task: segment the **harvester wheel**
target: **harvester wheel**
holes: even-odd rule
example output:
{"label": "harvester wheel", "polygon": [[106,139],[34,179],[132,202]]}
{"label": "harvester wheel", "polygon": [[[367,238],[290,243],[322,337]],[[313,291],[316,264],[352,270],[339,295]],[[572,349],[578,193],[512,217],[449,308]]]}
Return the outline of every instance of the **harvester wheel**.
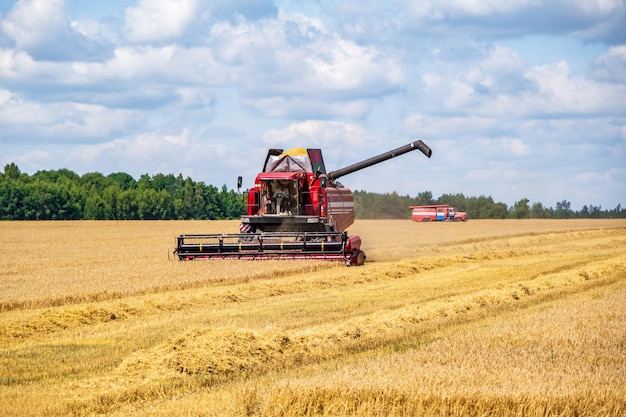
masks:
{"label": "harvester wheel", "polygon": [[360,266],[364,264],[366,257],[365,253],[362,251],[357,249],[352,252],[350,256],[350,259],[346,261],[346,265],[349,266]]}

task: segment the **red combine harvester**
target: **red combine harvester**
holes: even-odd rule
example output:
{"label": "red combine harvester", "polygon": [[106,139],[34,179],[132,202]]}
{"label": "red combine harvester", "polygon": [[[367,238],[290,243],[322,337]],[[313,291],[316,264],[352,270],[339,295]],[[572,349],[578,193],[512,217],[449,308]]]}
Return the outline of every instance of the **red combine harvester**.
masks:
{"label": "red combine harvester", "polygon": [[422,206],[409,206],[412,210],[412,220],[418,222],[441,221],[467,221],[468,217],[466,212],[457,211],[448,205],[424,205]]}
{"label": "red combine harvester", "polygon": [[[313,259],[343,261],[348,265],[362,265],[366,256],[361,250],[361,239],[357,236],[348,236],[347,229],[354,221],[354,202],[352,192],[335,180],[343,176],[417,149],[430,159],[432,151],[423,141],[418,140],[404,146],[335,171],[326,172],[321,150],[296,148],[285,151],[281,149],[269,149],[262,172],[257,175],[254,186],[249,191],[247,197],[247,214],[241,217],[240,234],[187,234],[178,236],[175,254],[182,260],[203,258],[212,259]],[[239,176],[238,188],[243,180]]]}

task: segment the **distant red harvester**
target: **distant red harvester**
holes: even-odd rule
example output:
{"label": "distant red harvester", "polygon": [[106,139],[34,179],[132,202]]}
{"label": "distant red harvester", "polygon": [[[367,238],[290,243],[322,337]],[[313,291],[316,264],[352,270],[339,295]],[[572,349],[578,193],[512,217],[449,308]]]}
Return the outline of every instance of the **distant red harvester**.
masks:
{"label": "distant red harvester", "polygon": [[[270,149],[267,154],[262,172],[257,175],[254,185],[247,193],[247,213],[241,217],[240,233],[223,235],[210,234],[180,235],[177,239],[176,253],[180,259],[215,258],[258,259],[317,259],[345,261],[346,265],[362,265],[366,255],[360,250],[361,240],[359,236],[348,236],[347,229],[354,221],[354,202],[352,192],[336,181],[340,177],[417,149],[430,158],[433,152],[423,141],[418,140],[404,146],[335,171],[326,172],[321,150],[296,148],[285,151],[281,149]],[[238,188],[243,180],[239,176]]]}
{"label": "distant red harvester", "polygon": [[467,213],[458,211],[448,205],[424,205],[422,206],[409,206],[412,210],[412,220],[417,222],[440,221],[467,221],[468,219]]}

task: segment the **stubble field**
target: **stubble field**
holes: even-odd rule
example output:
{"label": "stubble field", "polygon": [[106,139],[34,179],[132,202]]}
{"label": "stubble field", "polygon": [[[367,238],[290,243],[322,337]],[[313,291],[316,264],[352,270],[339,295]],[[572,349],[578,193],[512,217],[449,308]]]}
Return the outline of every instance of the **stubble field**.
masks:
{"label": "stubble field", "polygon": [[487,415],[494,416],[624,416],[626,410],[626,220],[472,220],[466,223],[425,224],[402,220],[387,221],[357,221],[349,231],[362,237],[368,261],[362,267],[348,268],[338,263],[299,261],[175,261],[171,255],[175,236],[182,233],[229,233],[239,229],[236,221],[206,222],[0,222],[0,409],[3,416],[75,415],[192,416],[409,416]]}

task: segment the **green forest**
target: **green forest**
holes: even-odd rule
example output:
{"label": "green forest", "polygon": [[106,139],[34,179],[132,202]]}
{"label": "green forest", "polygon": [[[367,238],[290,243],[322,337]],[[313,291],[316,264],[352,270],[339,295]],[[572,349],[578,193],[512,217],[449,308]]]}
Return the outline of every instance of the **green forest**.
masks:
{"label": "green forest", "polygon": [[401,196],[396,193],[384,194],[371,193],[364,191],[354,191],[356,218],[410,218],[411,214],[407,207],[415,205],[448,204],[457,210],[466,212],[469,219],[503,219],[507,218],[520,219],[534,218],[557,219],[584,218],[626,218],[626,210],[619,205],[611,210],[602,210],[601,206],[586,205],[579,211],[572,210],[570,201],[564,200],[555,203],[555,207],[548,207],[539,202],[531,203],[529,199],[522,198],[510,207],[501,202],[495,202],[491,196],[467,197],[462,194],[444,194],[435,199],[430,191],[421,192],[415,197]]}
{"label": "green forest", "polygon": [[[0,220],[181,220],[194,219],[205,220],[238,219],[245,211],[244,196],[224,185],[220,188],[177,175],[169,174],[143,175],[137,180],[127,173],[113,173],[106,176],[97,172],[87,173],[81,176],[67,169],[37,171],[34,175],[23,174],[14,162],[4,166],[4,172],[0,174]],[[603,210],[600,206],[586,205],[579,211],[574,211],[567,200],[557,202],[555,208],[522,198],[511,207],[501,202],[495,202],[490,196],[467,197],[462,194],[445,194],[435,198],[430,191],[420,192],[416,197],[402,196],[395,193],[382,194],[356,190],[354,194],[356,219],[394,219],[411,218],[410,205],[449,204],[458,210],[467,212],[470,219],[539,218],[626,218],[626,210],[619,205],[615,209]]]}
{"label": "green forest", "polygon": [[87,173],[81,176],[70,170],[64,169],[39,171],[31,176],[21,173],[16,164],[12,163],[5,166],[4,173],[0,175],[0,220],[134,220],[209,219],[213,220],[238,218],[243,212],[244,204],[241,196],[224,185],[221,189],[181,176],[157,174],[153,176],[144,174],[137,180],[125,173],[113,173],[106,176],[97,172]]}

